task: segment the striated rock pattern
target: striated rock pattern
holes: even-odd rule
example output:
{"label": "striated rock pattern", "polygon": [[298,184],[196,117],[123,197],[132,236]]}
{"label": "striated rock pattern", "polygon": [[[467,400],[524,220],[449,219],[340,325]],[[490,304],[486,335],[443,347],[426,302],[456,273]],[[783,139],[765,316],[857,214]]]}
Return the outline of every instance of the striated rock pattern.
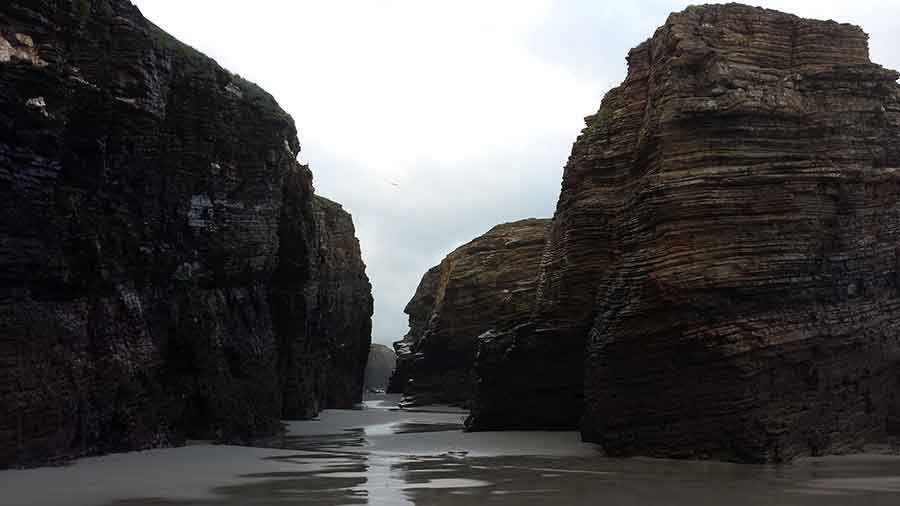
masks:
{"label": "striated rock pattern", "polygon": [[536,275],[549,223],[548,219],[528,219],[496,226],[485,234],[451,252],[440,264],[427,272],[406,311],[410,316],[410,334],[396,346],[399,358],[397,375],[406,374],[408,378],[403,388],[406,404],[426,404],[434,402],[458,404],[465,404],[472,398],[473,379],[472,375],[477,337],[497,325],[507,325],[526,320],[533,307]]}
{"label": "striated rock pattern", "polygon": [[[323,405],[345,405],[359,398],[371,310],[371,298],[349,215],[313,195],[311,172],[296,162],[299,146],[293,121],[268,94],[159,30],[126,0],[58,1],[7,1],[0,6],[0,467],[108,451],[176,444],[188,437],[238,441],[278,430],[283,404],[308,415]],[[318,369],[288,371],[280,367],[285,350],[317,349]],[[308,392],[282,392],[287,373],[323,386]],[[309,326],[293,326],[283,311],[287,306],[309,316]]]}
{"label": "striated rock pattern", "polygon": [[[696,7],[672,15],[653,37],[630,52],[626,81],[608,93],[572,149],[542,267],[536,315],[528,328],[507,334],[510,346],[577,350],[586,343],[583,436],[602,444],[610,454],[714,458],[745,461],[782,461],[797,455],[846,452],[883,435],[896,420],[900,365],[900,248],[900,74],[869,62],[866,35],[856,26],[803,19],[773,11],[732,4]],[[558,405],[505,402],[501,413],[491,407],[501,388],[487,389],[472,419],[475,426],[520,417],[519,408],[555,411]],[[544,390],[543,375],[537,374],[526,393]],[[522,381],[498,377],[485,368],[488,383]],[[535,369],[546,364],[525,353]]]}
{"label": "striated rock pattern", "polygon": [[387,346],[373,343],[370,349],[366,369],[364,386],[368,389],[386,389],[396,365],[396,356],[394,350]]}

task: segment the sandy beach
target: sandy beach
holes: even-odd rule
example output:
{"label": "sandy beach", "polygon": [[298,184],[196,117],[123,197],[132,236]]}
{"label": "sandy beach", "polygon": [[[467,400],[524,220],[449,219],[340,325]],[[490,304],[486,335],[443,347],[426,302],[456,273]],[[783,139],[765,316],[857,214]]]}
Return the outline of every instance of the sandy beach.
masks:
{"label": "sandy beach", "polygon": [[582,443],[576,432],[533,432],[463,433],[461,427],[465,412],[442,406],[412,411],[396,409],[396,396],[379,396],[367,401],[360,410],[327,410],[313,421],[287,422],[285,435],[265,442],[266,448],[202,445],[84,458],[65,466],[0,472],[3,506],[54,506],[319,505],[411,505],[522,504],[585,505],[589,504],[642,505],[894,505],[900,501],[900,457],[868,455],[804,459],[787,466],[753,466],[722,463],[644,459],[607,459],[594,445]]}

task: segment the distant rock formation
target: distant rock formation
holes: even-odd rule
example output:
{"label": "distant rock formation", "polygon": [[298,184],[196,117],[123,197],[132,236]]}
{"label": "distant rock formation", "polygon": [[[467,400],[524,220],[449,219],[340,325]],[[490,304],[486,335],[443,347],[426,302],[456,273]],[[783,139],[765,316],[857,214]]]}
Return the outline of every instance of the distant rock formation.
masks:
{"label": "distant rock formation", "polygon": [[404,313],[408,315],[410,331],[401,339],[393,344],[396,353],[397,361],[395,370],[389,382],[388,393],[402,394],[409,382],[411,376],[413,361],[413,348],[427,330],[432,315],[440,280],[440,269],[438,265],[428,270],[420,281],[415,293],[404,309]]}
{"label": "distant rock formation", "polygon": [[432,403],[467,404],[472,396],[473,368],[477,337],[499,325],[509,325],[527,319],[533,307],[536,276],[549,219],[527,219],[496,226],[483,235],[456,249],[425,274],[414,296],[405,309],[410,321],[410,331],[404,339],[395,344],[399,362],[390,389],[405,393],[404,404],[427,404]]}
{"label": "distant rock formation", "polygon": [[364,384],[366,389],[386,389],[390,378],[396,366],[396,353],[389,347],[381,344],[373,343],[370,348],[365,374],[365,382]]}
{"label": "distant rock formation", "polygon": [[[783,461],[797,455],[844,452],[883,435],[897,419],[900,360],[900,98],[899,74],[869,62],[866,35],[856,26],[804,19],[769,10],[731,4],[693,7],[672,15],[653,37],[629,52],[626,81],[608,93],[572,149],[542,266],[535,317],[528,324],[485,340],[479,394],[470,423],[475,428],[533,424],[574,427],[583,411],[584,439],[601,443],[610,454],[713,458],[744,461]],[[581,373],[585,379],[582,410]]]}
{"label": "distant rock formation", "polygon": [[278,430],[281,416],[310,416],[323,407],[349,405],[359,400],[369,337],[371,295],[349,216],[336,205],[314,196],[310,170],[295,161],[300,148],[294,123],[269,94],[177,41],[142,17],[138,9],[125,0],[72,1],[12,0],[0,7],[0,467],[113,451],[176,444],[190,437],[239,442]]}

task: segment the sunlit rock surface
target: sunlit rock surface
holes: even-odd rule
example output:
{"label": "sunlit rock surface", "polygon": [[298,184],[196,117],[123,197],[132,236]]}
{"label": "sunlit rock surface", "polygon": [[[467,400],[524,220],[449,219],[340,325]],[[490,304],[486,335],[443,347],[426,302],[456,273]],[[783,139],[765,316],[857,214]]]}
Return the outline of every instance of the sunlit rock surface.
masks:
{"label": "sunlit rock surface", "polygon": [[602,443],[610,454],[776,461],[799,455],[854,451],[864,441],[880,438],[897,420],[900,297],[900,248],[900,90],[897,73],[869,62],[866,34],[856,26],[803,19],[769,10],[731,5],[692,7],[671,16],[652,38],[629,52],[626,81],[607,94],[572,149],[542,266],[535,317],[528,325],[485,340],[484,347],[493,350],[484,366],[472,423],[475,428],[528,424],[574,426],[581,416],[584,438]]}
{"label": "sunlit rock surface", "polygon": [[[311,172],[295,160],[300,149],[293,121],[271,96],[153,26],[127,0],[57,1],[7,1],[0,5],[0,467],[84,454],[175,444],[189,437],[237,441],[278,430],[283,405],[309,416],[328,404],[342,406],[358,401],[369,340],[370,295],[349,215],[313,195]],[[279,357],[300,350],[315,350],[318,369],[291,370]],[[321,387],[290,392],[283,390],[285,374]],[[309,316],[303,327],[283,315],[286,308]]]}
{"label": "sunlit rock surface", "polygon": [[472,396],[473,380],[472,376],[477,336],[499,325],[512,325],[527,318],[533,307],[535,282],[549,219],[527,219],[496,226],[483,235],[456,249],[425,274],[414,297],[407,306],[411,330],[404,340],[397,343],[398,363],[395,384],[405,377],[402,389],[407,404],[428,404],[434,402],[457,404],[467,403]]}

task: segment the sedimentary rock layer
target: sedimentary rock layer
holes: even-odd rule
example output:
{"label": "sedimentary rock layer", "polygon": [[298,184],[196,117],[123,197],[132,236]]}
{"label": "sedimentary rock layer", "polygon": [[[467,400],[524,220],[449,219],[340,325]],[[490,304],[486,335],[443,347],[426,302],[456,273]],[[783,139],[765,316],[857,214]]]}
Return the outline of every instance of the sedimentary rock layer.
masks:
{"label": "sedimentary rock layer", "polygon": [[[289,394],[289,406],[308,415],[323,404],[345,405],[359,395],[372,304],[348,214],[314,196],[310,171],[296,162],[299,146],[293,121],[268,94],[159,30],[126,0],[58,1],[7,1],[0,6],[0,466],[34,463],[56,458],[177,443],[187,437],[241,440],[277,430],[282,410],[285,369],[279,369],[281,350],[315,348],[330,365],[321,372],[289,371],[307,381],[311,374],[323,374],[321,390]],[[290,325],[282,310],[287,306],[309,316],[311,327]],[[310,293],[309,298],[295,299],[295,292]]]}
{"label": "sedimentary rock layer", "polygon": [[496,226],[485,234],[451,252],[440,264],[427,272],[406,309],[410,317],[410,332],[404,340],[397,343],[398,359],[397,376],[405,376],[402,390],[408,404],[426,404],[434,402],[461,404],[471,400],[476,338],[497,325],[510,325],[527,319],[533,307],[536,276],[549,219],[528,219]]}
{"label": "sedimentary rock layer", "polygon": [[[602,443],[609,453],[761,461],[784,460],[796,455],[847,451],[884,434],[895,413],[898,378],[900,303],[900,248],[900,90],[897,73],[869,62],[866,35],[856,26],[804,19],[770,10],[731,5],[693,7],[671,16],[652,38],[629,52],[626,81],[606,95],[598,113],[590,117],[569,158],[541,272],[537,312],[529,327],[507,334],[505,350],[514,358],[522,348],[578,350],[586,342],[584,438]],[[515,402],[547,387],[540,377],[498,411],[491,404],[512,380],[503,376],[513,365],[495,374],[485,366],[487,388],[472,419],[475,426],[525,417],[519,410],[556,411],[553,403]],[[523,354],[538,369],[537,355]]]}

